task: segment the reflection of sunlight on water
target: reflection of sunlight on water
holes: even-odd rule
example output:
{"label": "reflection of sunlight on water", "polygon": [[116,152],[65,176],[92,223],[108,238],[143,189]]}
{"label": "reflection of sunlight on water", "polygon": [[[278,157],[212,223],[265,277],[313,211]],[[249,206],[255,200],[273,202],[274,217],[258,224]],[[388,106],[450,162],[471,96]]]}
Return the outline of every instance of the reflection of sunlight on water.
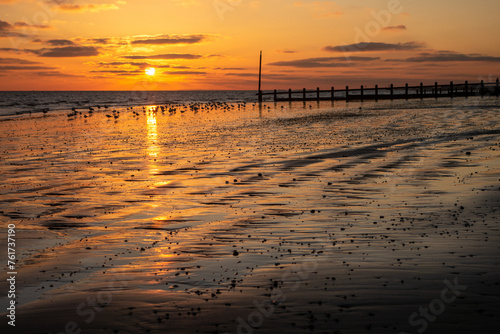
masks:
{"label": "reflection of sunlight on water", "polygon": [[157,132],[157,122],[156,115],[154,112],[150,111],[147,115],[147,119],[148,141],[148,153],[150,157],[154,157],[156,158],[158,154],[158,147],[156,144],[158,135]]}
{"label": "reflection of sunlight on water", "polygon": [[170,185],[171,183],[172,185],[172,181],[162,181],[160,182],[155,182],[153,186],[156,188],[166,187]]}
{"label": "reflection of sunlight on water", "polygon": [[[167,247],[163,247],[159,249],[157,249],[155,250],[157,254],[156,255],[160,258],[171,258],[175,256],[169,252],[171,252]],[[167,261],[165,262],[164,262],[162,267],[167,267],[167,265],[171,263],[171,261]]]}
{"label": "reflection of sunlight on water", "polygon": [[[149,110],[147,114],[147,130],[148,134],[147,139],[148,143],[147,152],[150,157],[156,159],[159,154],[159,147],[157,144],[158,135],[157,128],[157,124],[156,113],[150,110]],[[154,173],[158,172],[157,166],[153,163],[150,167],[151,172]]]}

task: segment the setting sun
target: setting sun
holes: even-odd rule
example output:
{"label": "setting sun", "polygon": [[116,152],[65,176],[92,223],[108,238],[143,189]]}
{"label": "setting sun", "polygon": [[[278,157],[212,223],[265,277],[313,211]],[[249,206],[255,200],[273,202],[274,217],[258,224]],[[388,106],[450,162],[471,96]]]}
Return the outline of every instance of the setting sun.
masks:
{"label": "setting sun", "polygon": [[156,70],[154,69],[156,68],[151,67],[150,68],[146,68],[145,71],[146,74],[151,76],[155,75]]}

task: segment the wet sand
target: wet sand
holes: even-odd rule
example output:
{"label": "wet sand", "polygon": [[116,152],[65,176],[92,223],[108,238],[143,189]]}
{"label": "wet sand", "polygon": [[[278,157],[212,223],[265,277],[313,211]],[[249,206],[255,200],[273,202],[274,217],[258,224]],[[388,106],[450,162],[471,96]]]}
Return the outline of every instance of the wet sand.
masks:
{"label": "wet sand", "polygon": [[[1,249],[7,249],[7,224],[16,224],[17,278],[16,328],[7,325],[5,309],[8,305],[6,272],[0,278],[1,332],[27,333],[149,333],[496,333],[500,322],[500,115],[500,102],[495,98],[431,101],[401,101],[373,103],[269,104],[261,108],[253,105],[211,108],[178,108],[172,112],[139,107],[129,110],[84,112],[71,117],[64,113],[0,121],[0,195]],[[7,251],[1,251],[2,262],[7,262]]]}

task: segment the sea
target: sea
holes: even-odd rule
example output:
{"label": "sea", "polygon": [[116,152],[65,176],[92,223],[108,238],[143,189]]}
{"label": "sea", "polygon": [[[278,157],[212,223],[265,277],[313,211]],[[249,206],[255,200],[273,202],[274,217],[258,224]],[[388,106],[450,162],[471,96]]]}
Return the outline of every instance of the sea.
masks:
{"label": "sea", "polygon": [[116,108],[146,105],[154,105],[180,103],[203,103],[216,101],[229,103],[248,102],[256,102],[256,91],[0,91],[0,117],[9,117],[28,114],[47,112],[53,112],[71,110],[72,108],[85,110],[90,107],[106,106]]}

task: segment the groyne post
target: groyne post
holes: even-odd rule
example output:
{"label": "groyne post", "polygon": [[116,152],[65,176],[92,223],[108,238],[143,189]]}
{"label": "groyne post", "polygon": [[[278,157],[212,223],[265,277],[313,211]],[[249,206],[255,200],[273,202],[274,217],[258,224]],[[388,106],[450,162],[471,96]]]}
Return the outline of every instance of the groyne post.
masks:
{"label": "groyne post", "polygon": [[[302,89],[302,99],[300,96],[300,90],[293,91],[290,87],[288,90],[279,91],[276,89],[265,92],[259,90],[258,94],[259,102],[263,102],[263,96],[273,96],[275,102],[280,101],[298,101],[303,100],[304,102],[317,100],[318,102],[324,100],[344,100],[349,101],[358,100],[365,101],[363,100],[396,99],[431,98],[448,97],[452,98],[459,97],[482,96],[489,95],[500,96],[500,77],[496,81],[486,82],[483,80],[477,83],[470,83],[467,81],[461,84],[455,84],[453,80],[446,84],[439,84],[436,82],[432,85],[424,86],[423,81],[417,86],[411,86],[407,83],[403,86],[395,86],[391,84],[382,89],[382,94],[377,83],[373,88],[367,88],[366,85],[361,85],[360,88],[350,89],[348,85],[336,95],[335,89],[333,86],[328,90],[321,90],[319,86],[313,90]],[[345,92],[345,99],[343,95],[342,92]]]}
{"label": "groyne post", "polygon": [[261,103],[262,103],[262,96],[261,83],[262,65],[262,51],[260,51],[259,71],[259,75],[258,90],[258,102]]}

